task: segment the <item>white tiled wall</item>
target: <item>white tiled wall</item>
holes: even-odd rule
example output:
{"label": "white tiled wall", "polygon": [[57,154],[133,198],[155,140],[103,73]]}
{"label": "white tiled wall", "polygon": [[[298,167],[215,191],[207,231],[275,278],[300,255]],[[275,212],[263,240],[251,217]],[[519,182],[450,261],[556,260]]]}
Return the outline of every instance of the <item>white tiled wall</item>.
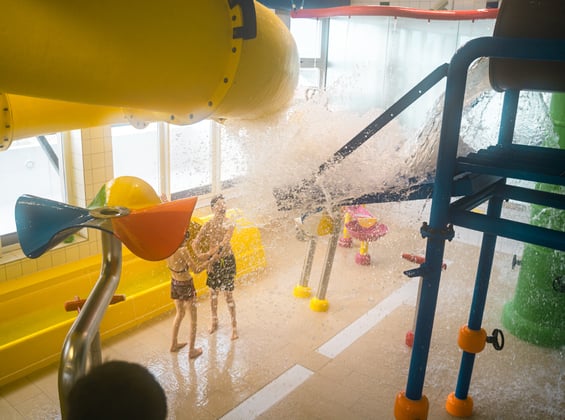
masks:
{"label": "white tiled wall", "polygon": [[111,130],[110,126],[106,126],[87,129],[83,130],[83,155],[86,205],[91,201],[104,183],[113,178],[112,155],[112,149]]}

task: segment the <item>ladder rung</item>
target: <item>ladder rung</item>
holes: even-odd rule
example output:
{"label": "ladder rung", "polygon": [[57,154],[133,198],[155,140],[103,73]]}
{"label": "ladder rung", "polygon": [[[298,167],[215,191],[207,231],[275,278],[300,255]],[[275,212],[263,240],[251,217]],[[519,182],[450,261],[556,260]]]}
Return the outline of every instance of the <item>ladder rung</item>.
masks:
{"label": "ladder rung", "polygon": [[486,174],[558,185],[565,185],[565,150],[521,145],[512,145],[508,146],[492,146],[486,149],[482,149],[467,156],[457,158],[457,170]]}

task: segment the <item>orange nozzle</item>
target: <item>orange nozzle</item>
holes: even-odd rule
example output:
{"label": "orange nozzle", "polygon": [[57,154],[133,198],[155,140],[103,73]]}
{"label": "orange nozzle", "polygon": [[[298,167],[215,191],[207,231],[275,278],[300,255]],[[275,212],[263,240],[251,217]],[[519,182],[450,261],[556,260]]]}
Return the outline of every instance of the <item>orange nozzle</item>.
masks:
{"label": "orange nozzle", "polygon": [[132,210],[130,214],[124,217],[112,219],[114,234],[138,257],[151,261],[155,261],[165,259],[174,253],[182,243],[197,201],[197,196],[164,203],[148,208],[137,210]]}

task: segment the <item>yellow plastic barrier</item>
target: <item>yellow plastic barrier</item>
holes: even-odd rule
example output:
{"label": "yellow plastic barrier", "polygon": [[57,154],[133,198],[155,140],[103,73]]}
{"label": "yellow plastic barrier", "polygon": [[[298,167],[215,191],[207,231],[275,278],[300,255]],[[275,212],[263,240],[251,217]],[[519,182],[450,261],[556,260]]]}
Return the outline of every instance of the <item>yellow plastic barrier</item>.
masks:
{"label": "yellow plastic barrier", "polygon": [[[98,277],[100,269],[100,256],[95,256],[39,272],[0,284],[0,373],[0,386],[8,383],[59,360],[62,345],[65,337],[77,314],[64,311],[64,304],[76,297],[86,298]],[[151,262],[138,258],[124,247],[121,279],[116,294],[126,295],[125,301],[110,306],[101,324],[100,332],[102,339],[111,337],[172,309],[174,304],[170,298],[170,274],[165,261]],[[238,210],[230,209],[227,215],[237,222],[231,244],[236,258],[238,278],[266,267],[266,260],[259,229],[241,215]],[[206,272],[193,276],[199,297],[209,292],[205,284]],[[197,230],[211,216],[192,218]]]}

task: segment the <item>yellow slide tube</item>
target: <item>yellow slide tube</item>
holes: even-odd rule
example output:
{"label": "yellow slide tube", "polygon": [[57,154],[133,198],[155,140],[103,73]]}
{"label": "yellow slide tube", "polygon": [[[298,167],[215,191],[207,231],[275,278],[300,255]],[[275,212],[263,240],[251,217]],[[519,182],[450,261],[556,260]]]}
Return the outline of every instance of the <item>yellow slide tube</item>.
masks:
{"label": "yellow slide tube", "polygon": [[[292,97],[298,78],[299,63],[296,45],[284,23],[267,8],[251,0],[165,0],[132,5],[128,2],[113,0],[77,3],[71,0],[52,0],[48,2],[0,0],[3,22],[0,28],[1,55],[0,93],[105,107],[96,111],[113,119],[160,120],[180,124],[189,124],[205,119],[254,118],[279,110]],[[45,119],[46,131],[60,131]],[[14,128],[12,132],[30,134],[28,130]],[[46,103],[38,100],[37,107],[41,109]],[[69,118],[76,118],[75,113],[69,111]],[[36,118],[34,125],[39,129],[41,125]],[[11,141],[0,137],[0,144]],[[13,115],[19,114],[13,103]],[[45,134],[45,130],[34,134]]]}
{"label": "yellow slide tube", "polygon": [[37,135],[61,131],[68,131],[74,129],[128,122],[120,108],[99,106],[46,99],[33,98],[24,96],[4,94],[0,93],[0,105],[2,114],[0,114],[0,150],[8,147],[12,139],[17,139],[31,137]]}

